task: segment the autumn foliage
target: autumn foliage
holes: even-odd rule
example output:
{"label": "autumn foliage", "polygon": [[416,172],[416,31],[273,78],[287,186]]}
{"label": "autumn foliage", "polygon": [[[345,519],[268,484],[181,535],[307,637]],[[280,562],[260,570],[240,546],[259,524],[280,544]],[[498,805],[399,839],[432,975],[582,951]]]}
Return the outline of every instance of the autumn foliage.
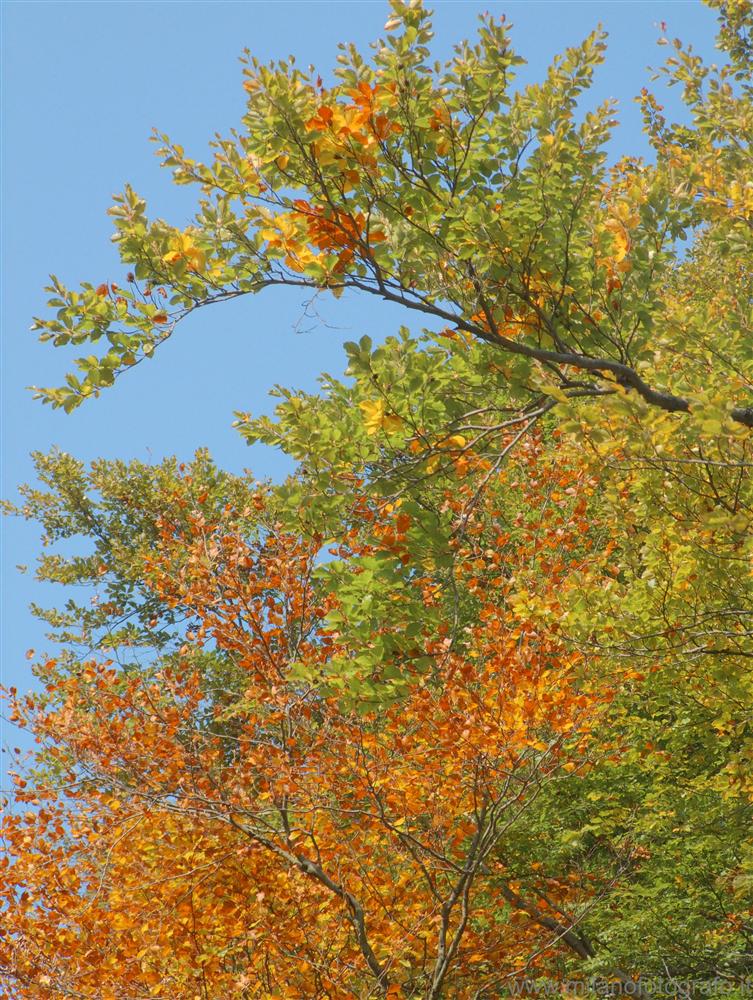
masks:
{"label": "autumn foliage", "polygon": [[443,68],[430,63],[431,18],[421,3],[394,0],[386,38],[370,61],[348,47],[333,84],[286,63],[265,67],[246,59],[244,129],[216,142],[211,163],[198,163],[165,136],[156,137],[177,183],[200,186],[199,212],[186,229],[147,218],[145,203],[128,187],[112,209],[127,280],[51,286],[54,315],[35,324],[56,346],[106,343],[104,353],[83,356],[63,387],[38,390],[43,400],[70,411],[154,351],[194,310],[282,284],[315,293],[370,295],[426,319],[431,329],[346,344],[347,379],[324,376],[317,394],[279,388],[273,417],[236,416],[243,437],[280,449],[298,464],[283,484],[220,472],[204,452],[188,464],[80,463],[63,453],[35,457],[41,487],[26,486],[11,513],[40,522],[45,536],[40,579],[90,590],[36,612],[50,627],[51,654],[34,655],[37,693],[6,692],[11,719],[34,734],[36,753],[13,766],[14,789],[0,831],[0,984],[21,1000],[146,998],[280,1000],[487,1000],[574,980],[594,992],[593,976],[634,995],[704,994],[720,982],[741,998],[753,973],[753,684],[750,671],[753,538],[750,159],[753,7],[745,0],[715,0],[725,62],[710,68],[677,41],[662,72],[681,88],[689,123],[669,123],[651,92],[639,98],[654,159],[606,157],[615,108],[578,109],[605,48],[599,32],[555,61],[543,84],[512,88],[516,56],[506,21],[484,15],[476,44],[463,43]]}
{"label": "autumn foliage", "polygon": [[[468,631],[462,652],[454,652],[446,627],[433,637],[418,634],[404,657],[389,665],[399,670],[406,693],[378,708],[357,693],[348,705],[322,682],[328,664],[351,654],[346,639],[325,623],[337,600],[314,585],[316,550],[272,524],[258,530],[256,542],[233,530],[233,512],[226,509],[218,522],[192,511],[186,528],[161,519],[159,556],[144,560],[148,585],[166,606],[191,615],[196,623],[173,658],[151,671],[122,674],[111,662],[92,659],[63,678],[53,660],[43,664],[47,696],[16,700],[15,711],[50,748],[50,785],[27,791],[21,778],[16,798],[31,803],[28,813],[10,818],[3,831],[13,860],[5,898],[15,915],[4,945],[4,965],[14,967],[18,988],[41,998],[66,991],[101,997],[224,995],[299,997],[388,995],[473,996],[482,981],[498,981],[524,961],[549,921],[560,922],[557,906],[539,902],[528,915],[517,879],[499,851],[510,831],[551,781],[574,780],[587,763],[595,706],[577,656],[526,616],[511,616],[503,601],[504,577],[480,604],[478,624]],[[367,518],[371,554],[405,545],[410,519],[396,508]],[[591,886],[548,879],[533,872],[533,885],[565,906],[591,892]],[[472,560],[462,586],[479,591],[482,576],[501,573],[497,550]],[[566,551],[568,538],[549,529],[531,546],[513,547],[522,561],[536,556],[536,549]],[[206,646],[232,664],[232,673],[208,684],[201,651]],[[513,905],[519,914],[509,939],[493,916]],[[413,579],[427,607],[436,602],[436,582]],[[353,544],[347,553],[356,574],[363,549]],[[253,509],[263,517],[264,499],[256,496]]]}

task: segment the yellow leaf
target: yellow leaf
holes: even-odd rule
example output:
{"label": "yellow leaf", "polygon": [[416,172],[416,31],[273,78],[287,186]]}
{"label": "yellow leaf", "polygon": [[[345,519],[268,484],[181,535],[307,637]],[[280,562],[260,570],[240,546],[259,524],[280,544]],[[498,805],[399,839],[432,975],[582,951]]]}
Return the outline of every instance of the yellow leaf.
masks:
{"label": "yellow leaf", "polygon": [[206,254],[196,246],[190,232],[176,234],[171,240],[171,248],[162,258],[167,264],[174,264],[181,260],[186,260],[190,270],[199,271],[204,270],[206,263]]}
{"label": "yellow leaf", "polygon": [[397,414],[392,413],[388,413],[383,416],[382,425],[387,433],[392,433],[397,431],[401,428],[403,421]]}
{"label": "yellow leaf", "polygon": [[612,233],[614,249],[612,255],[612,259],[618,263],[624,260],[630,248],[630,237],[624,225],[617,219],[611,219],[605,224],[605,228]]}
{"label": "yellow leaf", "polygon": [[403,423],[402,419],[396,413],[386,412],[385,401],[379,398],[378,400],[362,401],[359,405],[363,415],[366,432],[370,435],[376,435],[380,430],[384,430],[388,433],[392,433],[400,429]]}
{"label": "yellow leaf", "polygon": [[203,251],[195,247],[185,252],[185,256],[188,261],[189,269],[199,272],[204,270],[206,266],[206,257]]}
{"label": "yellow leaf", "polygon": [[363,401],[358,405],[361,410],[364,418],[364,423],[367,434],[374,435],[381,429],[385,407],[383,400],[379,399],[371,401]]}
{"label": "yellow leaf", "polygon": [[457,434],[456,435],[452,435],[441,442],[439,447],[448,448],[461,448],[465,447],[467,442],[465,436]]}

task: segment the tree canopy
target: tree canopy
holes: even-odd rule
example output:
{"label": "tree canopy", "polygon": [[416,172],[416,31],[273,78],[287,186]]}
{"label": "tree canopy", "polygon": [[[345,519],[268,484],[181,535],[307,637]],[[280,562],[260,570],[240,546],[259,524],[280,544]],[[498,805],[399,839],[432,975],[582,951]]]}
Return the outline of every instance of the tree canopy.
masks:
{"label": "tree canopy", "polygon": [[198,214],[187,229],[148,217],[145,202],[128,187],[112,208],[125,277],[70,289],[52,278],[52,316],[34,324],[53,345],[95,345],[62,387],[37,390],[43,401],[70,411],[146,358],[198,309],[283,284],[337,297],[347,290],[397,303],[421,326],[348,345],[345,377],[323,376],[318,394],[281,388],[274,418],[236,414],[239,432],[291,455],[297,470],[278,485],[221,471],[203,451],[191,463],[79,462],[62,452],[36,456],[39,481],[9,512],[40,523],[47,547],[37,575],[87,592],[37,610],[57,650],[35,662],[41,693],[7,692],[13,719],[38,738],[34,767],[15,771],[14,803],[2,823],[0,980],[17,998],[389,998],[482,1000],[576,982],[596,992],[593,976],[635,995],[745,995],[753,972],[753,742],[751,485],[753,252],[753,7],[748,0],[716,0],[724,62],[710,67],[677,40],[662,72],[682,92],[687,119],[672,124],[648,89],[640,97],[652,158],[607,156],[616,110],[609,104],[585,111],[593,71],[606,54],[601,32],[560,56],[541,84],[515,87],[516,56],[506,21],[483,15],[476,40],[460,43],[447,65],[431,61],[431,14],[421,3],[393,0],[385,37],[368,56],[347,45],[329,82],[287,60],[267,67],[245,57],[246,116],[205,165],[163,134],[154,137],[176,182],[198,187]]}

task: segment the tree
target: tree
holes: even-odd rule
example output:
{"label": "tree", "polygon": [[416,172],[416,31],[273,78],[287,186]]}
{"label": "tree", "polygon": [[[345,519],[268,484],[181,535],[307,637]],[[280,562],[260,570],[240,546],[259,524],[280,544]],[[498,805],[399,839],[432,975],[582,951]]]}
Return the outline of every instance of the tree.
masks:
{"label": "tree", "polygon": [[[376,474],[393,477],[395,422],[375,431],[372,407],[358,406],[395,364],[405,373],[446,372],[447,404],[460,406],[459,385],[480,392],[465,350],[453,340],[443,346],[445,364],[409,339],[376,352],[350,352],[364,361],[352,386],[333,386],[327,399],[292,397],[281,404],[280,419],[308,472],[275,491],[221,474],[201,455],[189,469],[98,463],[89,473],[65,455],[38,459],[46,490],[28,489],[19,512],[42,521],[49,541],[81,535],[95,545],[89,556],[45,557],[41,570],[47,579],[93,585],[96,600],[43,614],[69,646],[62,658],[38,664],[47,694],[17,703],[17,715],[31,723],[46,748],[31,782],[19,773],[19,815],[5,824],[7,934],[3,970],[17,995],[40,996],[40,985],[95,996],[202,995],[369,995],[378,983],[336,885],[357,901],[369,946],[395,995],[426,996],[438,968],[437,903],[427,894],[470,844],[452,839],[468,822],[464,799],[493,776],[501,754],[519,753],[504,773],[521,795],[514,805],[499,803],[501,826],[474,874],[469,920],[442,984],[446,996],[502,995],[515,975],[565,976],[592,969],[614,976],[658,975],[668,959],[676,976],[745,975],[745,862],[739,851],[750,821],[750,800],[727,775],[743,746],[718,711],[732,712],[735,674],[689,672],[659,640],[645,673],[619,654],[567,634],[599,608],[601,638],[626,620],[613,606],[639,590],[641,578],[619,563],[603,486],[555,430],[524,439],[498,463],[520,429],[503,427],[475,453],[459,440],[417,454],[416,480],[398,497],[379,497]],[[338,528],[334,558],[312,567],[322,541],[315,525]],[[336,464],[324,428],[338,429],[352,451]],[[294,726],[289,764],[281,769],[282,740],[271,738],[276,726]],[[490,717],[490,709],[504,692],[510,712]],[[312,834],[319,848],[314,873],[300,870],[311,858]],[[292,852],[279,809],[283,800],[291,829]],[[435,927],[433,936],[409,933],[416,925]],[[373,470],[373,483],[356,476],[359,467]],[[712,720],[729,738],[710,738]],[[266,783],[267,799],[247,796]],[[427,480],[424,466],[443,456]]]}
{"label": "tree", "polygon": [[[745,401],[751,199],[746,151],[750,96],[749,3],[722,4],[721,42],[731,61],[720,68],[707,68],[678,42],[665,70],[671,82],[681,84],[693,125],[669,126],[648,91],[641,98],[657,162],[626,158],[608,171],[604,147],[615,121],[610,103],[577,119],[576,107],[605,51],[599,32],[555,62],[544,83],[513,91],[514,68],[522,61],[512,50],[504,20],[483,17],[476,46],[463,42],[445,68],[429,64],[430,19],[423,5],[396,0],[386,39],[369,61],[353,48],[344,50],[332,87],[287,63],[266,68],[247,58],[245,87],[249,95],[243,130],[217,142],[214,162],[199,164],[162,134],[154,136],[177,183],[198,185],[202,193],[195,224],[184,231],[147,219],[145,203],[128,188],[112,209],[123,261],[132,268],[127,287],[85,285],[76,294],[53,282],[57,319],[36,321],[44,337],[58,344],[109,341],[107,354],[82,360],[83,381],[71,378],[67,389],[39,390],[43,400],[71,408],[157,346],[193,309],[282,283],[339,293],[349,288],[399,303],[491,345],[508,365],[510,384],[590,397],[606,395],[639,412],[641,403],[672,413],[714,409],[747,427],[753,422]],[[699,233],[698,252],[713,257],[719,281],[688,308],[680,304],[673,279],[685,252],[687,232]],[[725,319],[725,355],[719,359],[708,296]]]}
{"label": "tree", "polygon": [[[242,509],[219,500],[242,492],[201,461],[183,475],[165,467],[149,478],[137,466],[125,491],[121,469],[98,469],[99,484],[120,493],[112,526],[119,530],[121,546],[100,517],[104,547],[79,574],[112,575],[111,596],[123,589],[123,577],[138,577],[150,616],[147,641],[161,651],[149,665],[91,658],[41,662],[46,695],[13,700],[16,717],[31,725],[46,749],[45,768],[29,791],[19,775],[16,797],[39,807],[5,822],[4,834],[13,864],[6,872],[4,900],[10,911],[2,968],[19,996],[241,995],[246,996],[472,996],[502,980],[534,951],[563,935],[582,950],[579,936],[558,908],[592,896],[592,888],[529,871],[541,899],[531,903],[510,871],[518,852],[510,833],[552,782],[569,781],[588,765],[594,699],[574,653],[523,615],[509,621],[506,573],[488,594],[479,577],[501,572],[498,552],[465,563],[467,579],[457,579],[480,606],[460,651],[453,651],[438,581],[415,562],[412,516],[392,504],[375,511],[367,496],[358,497],[363,525],[345,538],[322,583],[355,572],[354,591],[379,591],[378,576],[393,573],[392,622],[364,628],[361,600],[341,586],[337,597],[313,578],[316,547],[290,536],[271,518],[264,492],[249,485]],[[580,522],[572,519],[566,533],[552,525],[539,540],[541,551],[572,548]],[[101,644],[128,656],[138,635],[106,629]],[[98,605],[101,625],[125,617],[123,597]],[[399,568],[410,567],[414,612],[399,589]],[[501,932],[510,909],[529,919],[512,936]],[[62,458],[54,472],[60,485],[81,474]],[[170,643],[166,627],[185,616],[192,624]],[[534,550],[510,543],[509,573],[516,556],[528,562]],[[370,679],[359,676],[361,642],[369,648]],[[125,497],[132,544],[122,545]],[[150,519],[151,492],[158,491],[158,517]],[[355,537],[364,531],[374,540],[367,548]],[[355,663],[356,684],[342,662]]]}
{"label": "tree", "polygon": [[31,782],[19,772],[16,802],[34,806],[4,822],[9,857],[1,885],[8,924],[0,969],[18,996],[130,996],[487,997],[507,995],[516,976],[682,977],[704,988],[721,979],[741,994],[750,971],[753,928],[750,749],[750,355],[750,3],[718,4],[726,66],[708,68],[678,42],[664,72],[683,89],[691,124],[668,125],[653,95],[641,97],[655,162],[626,158],[606,168],[611,107],[580,116],[576,107],[604,50],[598,34],[557,61],[543,84],[513,91],[514,56],[504,23],[483,17],[477,45],[461,44],[448,67],[429,66],[430,19],[421,4],[398,2],[372,61],[347,48],[332,87],[286,64],[265,68],[247,59],[245,131],[217,143],[214,163],[198,164],[164,136],[157,137],[177,180],[203,189],[195,224],[184,231],[146,218],[145,204],[128,189],[113,210],[128,281],[69,290],[53,278],[55,318],[36,323],[54,344],[108,342],[62,389],[39,390],[43,400],[70,410],[154,350],[193,310],[277,284],[378,295],[430,320],[437,329],[348,345],[348,383],[325,376],[319,395],[283,390],[274,420],[237,415],[244,436],[280,447],[299,462],[296,474],[276,488],[222,474],[201,454],[189,469],[99,463],[89,473],[64,454],[37,459],[46,490],[27,488],[19,513],[41,521],[50,540],[81,536],[90,554],[45,558],[42,578],[95,585],[95,603],[41,612],[66,648],[37,666],[46,694],[12,701],[43,744]]}

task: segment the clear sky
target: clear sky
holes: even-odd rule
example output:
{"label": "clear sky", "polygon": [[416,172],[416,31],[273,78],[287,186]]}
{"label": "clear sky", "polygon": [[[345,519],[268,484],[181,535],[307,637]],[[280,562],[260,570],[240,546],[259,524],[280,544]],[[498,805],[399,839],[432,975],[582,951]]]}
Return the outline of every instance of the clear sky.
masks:
{"label": "clear sky", "polygon": [[[191,217],[191,189],[171,187],[168,171],[160,170],[148,138],[153,125],[166,132],[196,158],[206,155],[208,139],[238,123],[244,100],[238,56],[245,46],[265,61],[294,53],[299,61],[327,72],[336,58],[338,41],[353,40],[363,47],[381,34],[389,9],[383,0],[221,2],[1,2],[2,6],[3,86],[2,129],[2,497],[13,498],[17,485],[32,478],[29,452],[57,446],[86,461],[99,456],[155,460],[172,453],[188,458],[198,446],[209,446],[219,464],[235,472],[250,466],[256,475],[282,476],[287,465],[273,453],[246,447],[231,426],[233,410],[269,411],[268,389],[276,382],[312,390],[320,370],[339,374],[344,367],[341,343],[368,333],[377,340],[408,320],[393,308],[355,299],[323,302],[318,319],[303,321],[303,295],[293,290],[274,290],[191,317],[155,357],[70,416],[32,401],[26,385],[59,385],[66,370],[66,355],[36,341],[28,326],[44,310],[46,278],[53,271],[69,284],[123,279],[110,238],[112,227],[106,213],[112,194],[129,181],[149,201],[151,214],[185,226]],[[602,22],[611,35],[608,56],[593,93],[593,104],[609,96],[619,99],[621,126],[614,153],[646,151],[633,99],[649,79],[648,65],[658,65],[667,50],[656,47],[660,22],[712,59],[715,17],[699,0],[615,1],[436,2],[436,56],[448,55],[453,42],[474,32],[478,12],[506,13],[514,24],[514,46],[530,62],[519,77],[524,81],[541,78],[552,56]],[[16,563],[34,564],[39,530],[13,520],[3,524],[2,669],[4,683],[26,688],[32,683],[24,653],[28,647],[45,648],[41,630],[26,610],[29,600],[50,601],[49,590],[15,569]],[[7,726],[2,743],[12,740]]]}

